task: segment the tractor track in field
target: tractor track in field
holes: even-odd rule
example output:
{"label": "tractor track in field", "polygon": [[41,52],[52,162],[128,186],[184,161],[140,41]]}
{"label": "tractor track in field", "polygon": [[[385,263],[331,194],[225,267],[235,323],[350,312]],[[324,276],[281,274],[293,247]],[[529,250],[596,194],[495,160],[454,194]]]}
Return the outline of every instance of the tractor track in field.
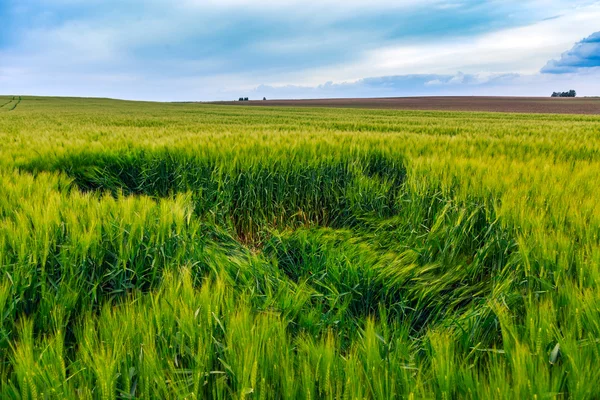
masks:
{"label": "tractor track in field", "polygon": [[0,105],[0,110],[7,112],[14,111],[21,102],[22,100],[22,96],[13,96],[12,99]]}
{"label": "tractor track in field", "polygon": [[9,111],[14,111],[19,104],[21,103],[22,99],[22,98],[20,95],[18,99],[15,103],[12,107],[12,108],[9,109]]}
{"label": "tractor track in field", "polygon": [[16,100],[14,96],[13,97],[13,98],[8,101],[7,102],[2,104],[1,106],[0,104],[0,108],[2,108],[6,106],[12,102]]}

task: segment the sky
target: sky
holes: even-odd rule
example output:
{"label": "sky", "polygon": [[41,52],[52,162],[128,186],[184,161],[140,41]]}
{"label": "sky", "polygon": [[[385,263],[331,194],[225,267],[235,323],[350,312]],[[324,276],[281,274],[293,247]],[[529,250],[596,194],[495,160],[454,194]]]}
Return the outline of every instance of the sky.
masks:
{"label": "sky", "polygon": [[554,91],[577,90],[579,95],[600,96],[600,1],[558,0],[323,0],[314,1],[248,0],[0,0],[0,94],[75,96],[167,101],[231,100],[242,96],[254,99],[418,96],[429,95],[493,95],[548,96]]}

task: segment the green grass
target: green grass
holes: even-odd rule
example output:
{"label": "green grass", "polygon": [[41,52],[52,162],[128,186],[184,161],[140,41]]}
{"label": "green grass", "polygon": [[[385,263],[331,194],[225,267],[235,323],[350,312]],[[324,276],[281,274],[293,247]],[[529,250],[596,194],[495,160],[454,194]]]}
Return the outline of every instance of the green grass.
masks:
{"label": "green grass", "polygon": [[598,398],[600,371],[600,117],[588,116],[288,108],[261,108],[131,102],[110,100],[3,96],[0,103],[0,161],[0,397],[9,399],[124,398],[354,399],[359,398]]}

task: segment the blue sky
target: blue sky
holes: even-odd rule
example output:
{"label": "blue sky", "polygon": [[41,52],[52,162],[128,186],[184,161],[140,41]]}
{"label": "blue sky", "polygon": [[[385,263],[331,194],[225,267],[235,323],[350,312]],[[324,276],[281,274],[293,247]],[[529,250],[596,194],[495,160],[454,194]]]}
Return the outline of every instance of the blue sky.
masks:
{"label": "blue sky", "polygon": [[276,1],[272,0],[94,0],[0,0],[0,94],[25,94],[91,96],[155,100],[197,100],[232,99],[240,96],[278,98],[439,95],[548,95],[554,91],[576,89],[581,95],[600,95],[600,1],[556,0],[368,0]]}

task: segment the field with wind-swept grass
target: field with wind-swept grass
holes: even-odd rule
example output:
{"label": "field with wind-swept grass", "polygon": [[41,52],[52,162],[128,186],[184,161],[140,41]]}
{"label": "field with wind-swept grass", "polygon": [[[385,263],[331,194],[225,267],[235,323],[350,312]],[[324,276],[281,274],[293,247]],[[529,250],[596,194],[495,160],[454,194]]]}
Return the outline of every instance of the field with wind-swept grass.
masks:
{"label": "field with wind-swept grass", "polygon": [[547,115],[222,106],[214,105],[143,103],[107,100],[2,96],[0,107],[0,399],[219,398],[223,399],[552,398],[594,399],[600,396],[600,116]]}

